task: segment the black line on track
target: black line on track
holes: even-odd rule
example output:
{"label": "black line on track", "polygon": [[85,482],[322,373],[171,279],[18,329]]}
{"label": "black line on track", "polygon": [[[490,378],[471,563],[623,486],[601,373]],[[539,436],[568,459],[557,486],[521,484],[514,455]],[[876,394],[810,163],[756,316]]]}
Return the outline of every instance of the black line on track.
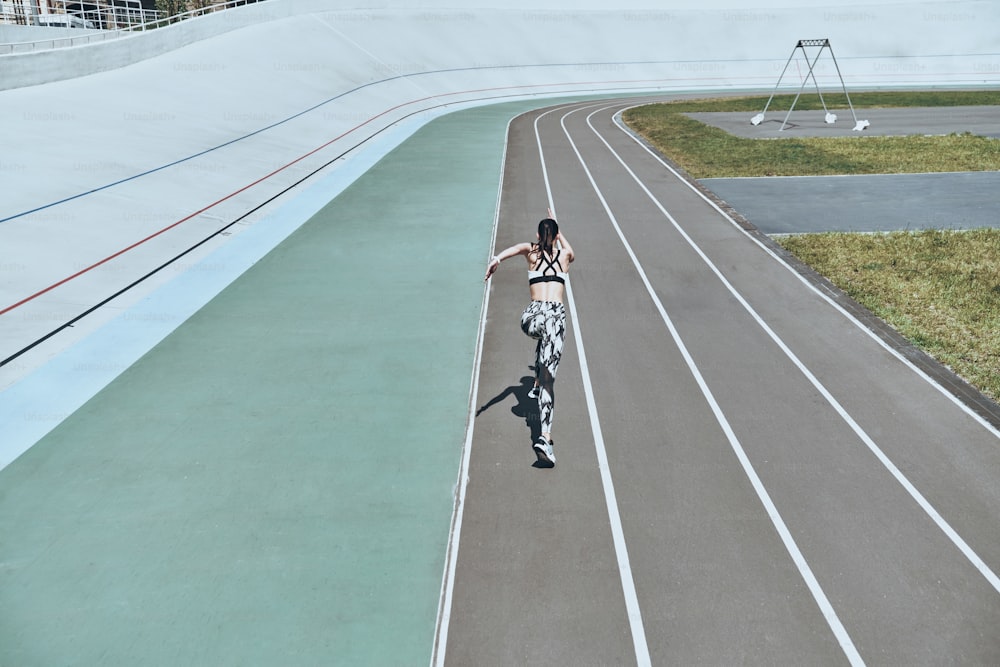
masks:
{"label": "black line on track", "polygon": [[298,186],[349,153],[405,119],[431,109],[445,107],[449,103],[445,103],[410,113],[398,119],[345,150],[311,171],[301,178],[255,206],[196,243],[150,271],[126,286],[107,297],[0,362],[0,368],[13,361],[64,330],[71,327],[77,322],[127,292],[216,237],[222,234],[244,219]]}

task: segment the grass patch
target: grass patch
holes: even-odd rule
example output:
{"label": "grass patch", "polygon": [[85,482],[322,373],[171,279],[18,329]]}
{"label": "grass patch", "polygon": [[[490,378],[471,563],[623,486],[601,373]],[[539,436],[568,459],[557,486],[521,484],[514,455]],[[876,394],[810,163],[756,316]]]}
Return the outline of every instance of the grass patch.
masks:
{"label": "grass patch", "polygon": [[935,230],[881,234],[826,233],[779,237],[776,241],[825,276],[854,299],[894,327],[904,336],[995,400],[1000,399],[1000,229],[969,231]]}
{"label": "grass patch", "polygon": [[[860,135],[848,138],[749,139],[735,136],[685,116],[688,112],[727,111],[759,112],[765,106],[768,97],[747,97],[673,102],[648,105],[629,110],[623,116],[626,123],[696,178],[761,176],[905,173],[1000,170],[1000,140],[965,133],[942,136],[921,136],[885,137]],[[1000,105],[1000,91],[930,92],[856,93],[850,97],[855,108],[922,106]],[[822,109],[817,95],[805,95],[796,103],[796,110]],[[842,94],[823,95],[829,109],[847,109],[847,98]],[[795,96],[775,96],[768,112],[787,110]]]}

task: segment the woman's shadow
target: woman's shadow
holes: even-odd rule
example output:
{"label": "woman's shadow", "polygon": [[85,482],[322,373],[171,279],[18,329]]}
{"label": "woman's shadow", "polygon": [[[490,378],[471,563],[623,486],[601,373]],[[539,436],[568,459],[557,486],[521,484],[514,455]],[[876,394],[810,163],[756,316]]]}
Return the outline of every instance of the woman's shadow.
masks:
{"label": "woman's shadow", "polygon": [[527,395],[534,385],[534,376],[525,376],[520,379],[520,384],[507,387],[481,407],[475,413],[477,417],[491,407],[512,395],[516,398],[517,402],[510,410],[513,414],[524,419],[530,434],[530,442],[534,443],[541,434],[540,427],[540,418],[537,399],[531,398]]}

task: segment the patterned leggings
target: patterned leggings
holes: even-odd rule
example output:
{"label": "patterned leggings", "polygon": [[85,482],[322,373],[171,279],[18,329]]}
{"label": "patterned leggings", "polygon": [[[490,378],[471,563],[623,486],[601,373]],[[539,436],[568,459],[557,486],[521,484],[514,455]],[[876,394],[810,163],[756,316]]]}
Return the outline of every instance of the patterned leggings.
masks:
{"label": "patterned leggings", "polygon": [[566,327],[566,315],[564,305],[558,302],[532,301],[523,312],[521,319],[521,327],[525,334],[538,340],[536,351],[536,374],[540,388],[538,400],[541,428],[541,433],[551,433],[554,404],[554,381],[563,350]]}

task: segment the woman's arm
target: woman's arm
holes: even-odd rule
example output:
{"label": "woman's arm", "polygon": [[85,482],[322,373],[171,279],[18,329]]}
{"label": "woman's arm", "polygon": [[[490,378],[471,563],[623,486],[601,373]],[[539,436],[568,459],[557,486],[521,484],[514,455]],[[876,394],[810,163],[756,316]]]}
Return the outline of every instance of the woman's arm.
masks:
{"label": "woman's arm", "polygon": [[[575,256],[572,247],[566,239],[561,230],[557,235],[556,240],[560,245],[561,249],[566,252],[568,263],[573,263]],[[547,211],[549,218],[555,219],[552,209],[548,207]]]}
{"label": "woman's arm", "polygon": [[572,263],[575,258],[575,254],[570,244],[563,233],[560,231],[555,240],[560,244],[562,250],[566,255],[568,263]]}
{"label": "woman's arm", "polygon": [[492,275],[497,271],[501,262],[506,259],[520,255],[525,255],[530,251],[532,247],[530,243],[521,243],[507,248],[496,255],[490,261],[486,273],[485,280],[489,280]]}

